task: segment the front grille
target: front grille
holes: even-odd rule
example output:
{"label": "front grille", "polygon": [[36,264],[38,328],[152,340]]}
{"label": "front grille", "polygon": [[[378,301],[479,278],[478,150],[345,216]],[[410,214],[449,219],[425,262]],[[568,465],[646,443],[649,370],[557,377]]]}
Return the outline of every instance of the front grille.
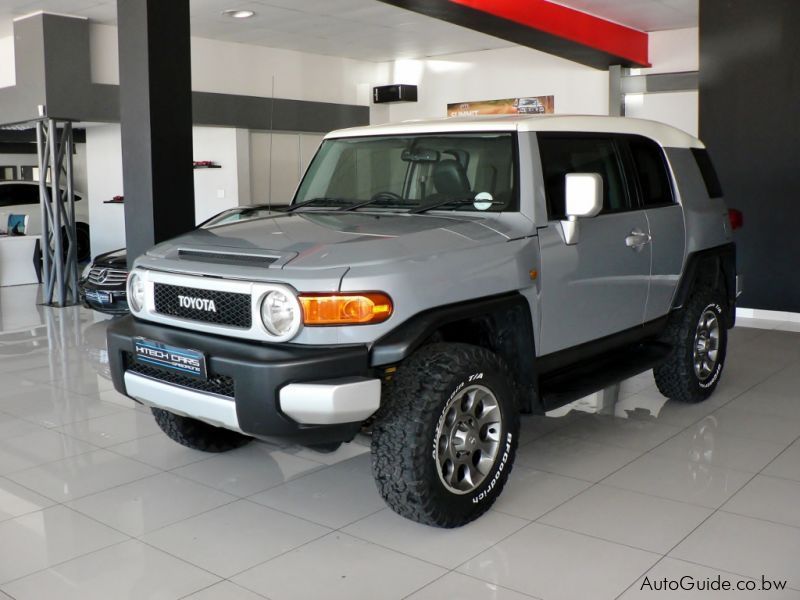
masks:
{"label": "front grille", "polygon": [[104,267],[92,267],[87,278],[89,282],[97,286],[108,286],[110,287],[125,284],[128,274],[127,270],[116,269]]}
{"label": "front grille", "polygon": [[208,379],[200,379],[191,377],[175,372],[137,362],[132,353],[124,352],[125,370],[145,376],[169,384],[191,389],[198,391],[227,397],[234,398],[234,381],[230,376],[209,374]]}
{"label": "front grille", "polygon": [[[251,296],[246,294],[182,287],[159,283],[154,283],[154,290],[155,312],[162,314],[197,321],[228,326],[245,329],[250,329],[252,323],[251,304]],[[182,305],[179,297],[189,298]],[[192,300],[200,300],[204,302],[195,302],[194,307],[190,304]],[[203,301],[213,301],[213,310],[211,310],[211,302]]]}

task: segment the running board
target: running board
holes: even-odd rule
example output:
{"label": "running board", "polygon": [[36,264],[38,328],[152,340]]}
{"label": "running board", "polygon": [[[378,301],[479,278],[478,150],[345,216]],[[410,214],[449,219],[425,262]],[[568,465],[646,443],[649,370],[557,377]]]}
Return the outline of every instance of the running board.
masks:
{"label": "running board", "polygon": [[670,345],[654,342],[644,344],[640,344],[585,361],[543,376],[540,381],[540,390],[542,405],[545,411],[552,410],[596,392],[653,368],[666,358],[671,350]]}

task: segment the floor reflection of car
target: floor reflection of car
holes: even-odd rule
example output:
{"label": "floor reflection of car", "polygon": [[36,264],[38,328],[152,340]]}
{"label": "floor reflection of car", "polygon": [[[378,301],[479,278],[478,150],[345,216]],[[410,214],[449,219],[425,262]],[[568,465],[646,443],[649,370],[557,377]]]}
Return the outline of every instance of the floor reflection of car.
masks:
{"label": "floor reflection of car", "polygon": [[106,319],[89,325],[83,332],[83,348],[84,354],[88,362],[98,375],[106,379],[110,380],[111,378],[106,341],[106,328],[109,321]]}
{"label": "floor reflection of car", "polygon": [[[106,314],[117,315],[126,314],[128,310],[126,284],[128,274],[126,249],[123,248],[99,255],[84,270],[79,284],[81,300],[84,306]],[[269,205],[255,205],[225,210],[202,223],[197,227],[206,228],[234,221],[255,218],[268,215],[270,210]]]}
{"label": "floor reflection of car", "polygon": [[17,331],[6,331],[0,332],[0,358],[20,356],[30,354],[48,347],[47,340],[47,329],[46,325],[40,325],[27,328]]}

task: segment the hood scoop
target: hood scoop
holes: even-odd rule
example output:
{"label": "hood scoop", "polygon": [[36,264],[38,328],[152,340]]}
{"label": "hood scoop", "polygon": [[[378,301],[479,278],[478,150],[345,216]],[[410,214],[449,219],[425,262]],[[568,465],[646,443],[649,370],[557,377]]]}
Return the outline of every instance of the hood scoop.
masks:
{"label": "hood scoop", "polygon": [[178,259],[197,261],[207,263],[247,266],[254,267],[268,267],[278,260],[280,256],[259,255],[251,254],[231,253],[216,251],[193,250],[187,249],[178,249]]}

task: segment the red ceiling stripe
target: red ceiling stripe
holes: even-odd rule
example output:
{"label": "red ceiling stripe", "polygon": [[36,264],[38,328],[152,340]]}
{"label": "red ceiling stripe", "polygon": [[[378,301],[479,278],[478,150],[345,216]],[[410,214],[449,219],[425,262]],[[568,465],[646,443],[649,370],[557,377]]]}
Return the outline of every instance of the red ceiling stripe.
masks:
{"label": "red ceiling stripe", "polygon": [[650,66],[648,52],[648,34],[547,0],[449,0],[450,2],[471,8],[594,48],[612,55],[627,59],[642,66]]}

